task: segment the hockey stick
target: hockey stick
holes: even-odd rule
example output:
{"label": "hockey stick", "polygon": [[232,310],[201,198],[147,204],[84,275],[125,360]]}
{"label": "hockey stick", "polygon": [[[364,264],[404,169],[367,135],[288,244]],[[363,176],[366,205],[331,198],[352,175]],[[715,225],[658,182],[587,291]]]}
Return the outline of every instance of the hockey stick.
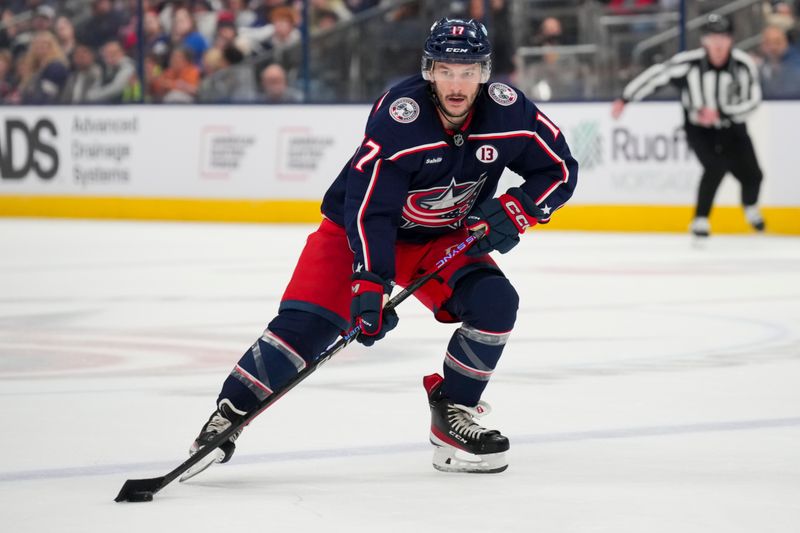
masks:
{"label": "hockey stick", "polygon": [[[280,391],[275,391],[263,400],[239,421],[232,424],[180,465],[164,476],[146,479],[130,479],[125,482],[114,501],[143,502],[152,501],[154,494],[196,465],[213,452],[233,434],[249,423],[257,416],[311,374],[320,366],[352,342],[361,331],[360,326],[355,326],[346,332],[301,371],[296,374]],[[484,235],[484,231],[480,230],[471,234],[462,242],[452,247],[445,256],[438,260],[433,270],[413,282],[386,303],[384,310],[392,310],[436,275],[455,258],[461,255]],[[198,473],[205,468],[200,468],[194,474]]]}

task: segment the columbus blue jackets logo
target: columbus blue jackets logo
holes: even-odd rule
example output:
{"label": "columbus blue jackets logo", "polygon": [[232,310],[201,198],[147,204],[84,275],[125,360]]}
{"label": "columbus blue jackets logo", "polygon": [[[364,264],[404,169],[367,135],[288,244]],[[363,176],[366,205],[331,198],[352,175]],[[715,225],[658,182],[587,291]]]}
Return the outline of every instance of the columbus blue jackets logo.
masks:
{"label": "columbus blue jackets logo", "polygon": [[507,85],[500,83],[492,83],[488,88],[488,94],[495,102],[503,106],[511,106],[518,98],[516,91]]}
{"label": "columbus blue jackets logo", "polygon": [[420,108],[417,102],[410,98],[404,97],[396,100],[390,105],[389,112],[392,118],[396,121],[402,123],[409,123],[414,121],[418,117]]}
{"label": "columbus blue jackets logo", "polygon": [[486,180],[486,173],[484,173],[475,181],[459,183],[453,177],[448,185],[409,192],[402,213],[402,228],[407,229],[421,226],[433,228],[450,227],[455,229],[472,208]]}

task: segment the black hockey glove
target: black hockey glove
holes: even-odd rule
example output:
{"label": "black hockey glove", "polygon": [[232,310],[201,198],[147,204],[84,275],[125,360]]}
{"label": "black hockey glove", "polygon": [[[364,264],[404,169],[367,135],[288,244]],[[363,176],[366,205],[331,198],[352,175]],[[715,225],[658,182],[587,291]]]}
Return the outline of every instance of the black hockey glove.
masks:
{"label": "black hockey glove", "polygon": [[466,252],[468,256],[480,256],[496,250],[503,254],[512,249],[519,241],[519,235],[542,219],[548,218],[526,193],[518,187],[510,188],[504,195],[484,201],[465,218],[465,226],[471,233],[480,229],[485,229],[485,235]]}
{"label": "black hockey glove", "polygon": [[381,339],[398,324],[399,318],[393,309],[385,313],[383,309],[392,287],[379,276],[370,272],[355,272],[352,277],[352,285],[351,315],[353,325],[361,326],[361,332],[355,339],[366,346],[372,346],[376,341]]}

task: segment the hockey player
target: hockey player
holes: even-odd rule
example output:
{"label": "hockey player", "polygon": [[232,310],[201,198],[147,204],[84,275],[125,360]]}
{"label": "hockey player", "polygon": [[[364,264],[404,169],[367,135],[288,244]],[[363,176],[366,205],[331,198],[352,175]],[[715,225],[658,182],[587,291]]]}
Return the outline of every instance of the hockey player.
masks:
{"label": "hockey player", "polygon": [[713,13],[707,17],[702,29],[701,48],[679,53],[664,63],[652,66],[627,84],[622,97],[612,104],[612,117],[619,118],[628,102],[641,100],[663,86],[672,83],[681,89],[681,100],[684,110],[687,141],[704,168],[698,189],[695,215],[690,227],[691,234],[702,239],[710,234],[709,216],[717,189],[728,170],[741,184],[741,199],[747,221],[758,232],[764,231],[765,223],[757,205],[762,175],[745,121],[761,102],[761,90],[757,68],[748,54],[733,47],[732,22],[726,17]]}
{"label": "hockey player", "polygon": [[[414,294],[442,322],[460,322],[444,352],[443,376],[434,373],[423,379],[431,411],[430,440],[435,446],[434,467],[442,471],[499,472],[507,468],[508,439],[496,430],[487,430],[475,420],[490,410],[481,397],[515,323],[519,295],[489,255],[494,249],[504,254],[514,247],[528,228],[547,221],[570,198],[576,183],[578,167],[559,128],[520,92],[506,84],[488,82],[491,69],[491,47],[485,27],[474,20],[442,19],[434,24],[425,43],[421,74],[403,81],[379,97],[369,113],[364,140],[325,194],[322,204],[323,222],[309,237],[279,307],[278,315],[238,362],[222,386],[215,410],[191,447],[192,454],[290,380],[353,323],[362,326],[358,341],[370,347],[398,324],[398,314],[382,310],[394,285],[403,286],[433,268],[436,261],[471,232],[483,228],[486,235],[464,256],[460,256]],[[507,167],[521,176],[525,182],[493,199],[500,175]],[[220,449],[215,460],[226,462],[232,457],[237,432]]]}

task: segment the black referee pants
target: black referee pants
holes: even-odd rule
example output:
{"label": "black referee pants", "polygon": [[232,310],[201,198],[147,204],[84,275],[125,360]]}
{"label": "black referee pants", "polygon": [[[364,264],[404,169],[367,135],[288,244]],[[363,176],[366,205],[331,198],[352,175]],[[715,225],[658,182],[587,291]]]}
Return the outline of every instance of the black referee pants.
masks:
{"label": "black referee pants", "polygon": [[708,217],[718,188],[726,173],[730,172],[741,183],[741,200],[744,207],[757,204],[763,174],[759,166],[752,142],[744,124],[736,124],[723,129],[705,128],[686,124],[685,129],[688,143],[702,164],[704,171],[699,185],[695,217]]}

